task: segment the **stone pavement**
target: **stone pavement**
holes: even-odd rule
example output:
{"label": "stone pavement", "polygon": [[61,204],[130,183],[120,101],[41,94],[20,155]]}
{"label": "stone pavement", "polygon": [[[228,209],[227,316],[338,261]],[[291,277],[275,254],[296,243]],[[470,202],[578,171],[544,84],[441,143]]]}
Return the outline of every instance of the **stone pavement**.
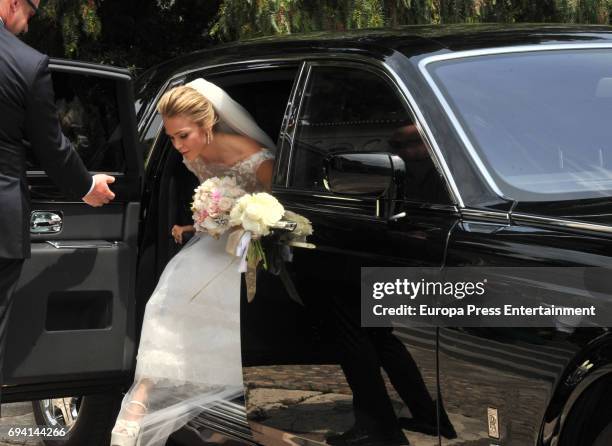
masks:
{"label": "stone pavement", "polygon": [[[249,419],[317,441],[323,441],[327,435],[345,431],[353,425],[351,393],[341,368],[336,365],[277,365],[245,368],[246,399]],[[550,384],[540,379],[527,379],[499,369],[476,367],[471,362],[453,361],[452,381],[443,383],[445,394],[450,403],[446,405],[447,414],[460,437],[453,440],[443,439],[443,446],[488,446],[497,442],[488,440],[486,409],[488,403],[498,408],[501,414],[512,414],[512,419],[506,422],[504,428],[509,430],[517,444],[528,444],[533,442],[530,433],[537,432],[537,422],[540,418],[538,411],[545,394],[550,391]],[[437,438],[405,430],[405,434],[413,446],[438,446]],[[399,416],[410,417],[409,412],[387,379],[387,390]],[[422,355],[418,360],[430,374],[422,374],[428,384],[435,383],[433,355]],[[430,394],[435,395],[437,389],[429,387]],[[512,406],[519,406],[523,410],[518,411]]]}
{"label": "stone pavement", "polygon": [[[336,365],[285,365],[281,366],[265,366],[245,368],[244,373],[246,388],[247,409],[249,419],[323,443],[327,435],[347,431],[354,423],[352,403],[352,394],[341,368]],[[438,446],[438,438],[408,431],[404,431],[411,443],[420,446]],[[409,416],[394,388],[390,385],[387,378],[388,390],[399,416]],[[452,421],[460,423],[459,419]]]}
{"label": "stone pavement", "polygon": [[[30,402],[19,402],[21,403],[2,404],[2,416],[0,419],[0,426],[11,426],[15,425],[24,426],[32,426],[36,424],[32,413],[32,406]],[[43,446],[42,440],[34,439],[12,439],[6,435],[0,435],[0,446],[13,446],[18,445],[39,446]]]}

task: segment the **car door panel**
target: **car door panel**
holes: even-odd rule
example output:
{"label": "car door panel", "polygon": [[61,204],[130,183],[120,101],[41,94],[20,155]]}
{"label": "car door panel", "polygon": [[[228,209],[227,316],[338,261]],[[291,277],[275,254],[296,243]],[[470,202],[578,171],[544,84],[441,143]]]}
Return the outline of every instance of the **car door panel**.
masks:
{"label": "car door panel", "polygon": [[118,383],[130,374],[133,365],[135,321],[134,310],[134,290],[140,205],[142,162],[137,141],[131,76],[127,70],[82,63],[53,60],[50,65],[53,75],[58,111],[63,129],[91,172],[108,172],[116,175],[116,183],[110,186],[117,196],[112,203],[99,208],[93,208],[62,195],[36,164],[36,159],[28,158],[28,180],[30,188],[32,215],[48,220],[50,213],[61,220],[61,228],[53,229],[45,221],[31,237],[32,255],[25,263],[18,283],[10,321],[4,373],[8,399],[66,394],[81,383],[90,390],[100,389],[112,382]]}

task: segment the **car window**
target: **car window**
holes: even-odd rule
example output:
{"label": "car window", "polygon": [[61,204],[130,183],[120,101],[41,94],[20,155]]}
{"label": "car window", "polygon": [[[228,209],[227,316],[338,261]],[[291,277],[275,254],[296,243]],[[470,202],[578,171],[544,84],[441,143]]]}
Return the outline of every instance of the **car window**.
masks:
{"label": "car window", "polygon": [[369,71],[343,67],[317,67],[312,68],[306,88],[296,131],[290,185],[296,188],[324,192],[323,161],[326,156],[335,152],[386,152],[398,155],[405,161],[407,171],[405,188],[406,198],[410,200],[448,203],[449,199],[442,181],[417,130],[411,115],[390,83],[380,76]]}
{"label": "car window", "polygon": [[541,51],[486,55],[431,63],[428,68],[466,133],[468,140],[505,196],[520,201],[550,201],[609,196],[612,192],[612,150],[609,120],[612,113],[612,49],[586,50]]}
{"label": "car window", "polygon": [[[55,94],[55,102],[62,131],[71,142],[89,170],[94,171],[120,172],[124,171],[125,159],[119,117],[119,107],[115,81],[94,76],[87,76],[82,73],[77,74],[62,72],[53,72],[53,83]],[[29,171],[42,170],[38,160],[28,151],[27,161]]]}

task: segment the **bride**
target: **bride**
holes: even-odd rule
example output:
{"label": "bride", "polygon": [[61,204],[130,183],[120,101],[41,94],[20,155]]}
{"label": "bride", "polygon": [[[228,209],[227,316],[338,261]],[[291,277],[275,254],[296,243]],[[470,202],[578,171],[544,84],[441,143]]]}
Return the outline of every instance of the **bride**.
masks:
{"label": "bride", "polygon": [[[135,381],[125,396],[111,438],[111,446],[163,446],[171,434],[209,406],[233,399],[243,394],[240,335],[240,274],[238,270],[239,259],[225,252],[227,233],[218,239],[198,232],[167,265],[146,307],[137,359]],[[217,86],[201,78],[188,84],[171,89],[159,101],[158,110],[162,116],[165,130],[175,148],[182,154],[184,164],[202,182],[211,177],[233,176],[239,186],[248,192],[269,190],[271,186],[274,144],[246,111]],[[181,241],[182,233],[194,227],[175,227],[172,232],[177,241]]]}

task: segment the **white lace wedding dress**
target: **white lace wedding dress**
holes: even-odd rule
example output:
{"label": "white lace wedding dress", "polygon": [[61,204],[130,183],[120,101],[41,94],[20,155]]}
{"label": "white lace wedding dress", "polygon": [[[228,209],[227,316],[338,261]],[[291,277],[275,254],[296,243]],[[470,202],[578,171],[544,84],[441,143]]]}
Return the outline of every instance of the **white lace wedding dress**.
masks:
{"label": "white lace wedding dress", "polygon": [[[231,400],[243,394],[240,330],[240,259],[225,252],[227,234],[217,239],[203,233],[197,233],[167,265],[146,307],[137,358],[135,381],[123,400],[118,420],[134,420],[128,412],[140,412],[141,406],[130,402],[135,400],[143,402],[147,409],[140,422],[139,446],[163,446],[170,435],[208,407]],[[213,104],[224,130],[249,136],[263,145],[275,146],[245,110],[214,84],[199,79],[189,84],[202,92]],[[184,160],[185,165],[202,182],[211,177],[233,176],[239,186],[248,192],[263,190],[256,177],[256,172],[261,163],[275,157],[271,150],[262,149],[232,166],[213,164],[207,165],[199,158],[191,162]],[[144,399],[140,393],[145,386],[147,395]]]}
{"label": "white lace wedding dress", "polygon": [[[168,436],[208,406],[243,395],[240,334],[240,274],[238,270],[239,258],[225,252],[227,234],[217,239],[198,232],[183,249],[168,263],[146,308],[137,359],[135,382],[123,400],[122,411],[136,398],[134,393],[142,383],[148,387],[146,405],[148,410],[141,422],[140,446],[164,445]],[[263,149],[231,167],[219,165],[205,165],[199,158],[192,162],[184,161],[187,168],[195,174],[201,182],[213,176],[234,176],[237,184],[248,192],[261,190],[254,173],[263,161],[274,158],[268,150]]]}

